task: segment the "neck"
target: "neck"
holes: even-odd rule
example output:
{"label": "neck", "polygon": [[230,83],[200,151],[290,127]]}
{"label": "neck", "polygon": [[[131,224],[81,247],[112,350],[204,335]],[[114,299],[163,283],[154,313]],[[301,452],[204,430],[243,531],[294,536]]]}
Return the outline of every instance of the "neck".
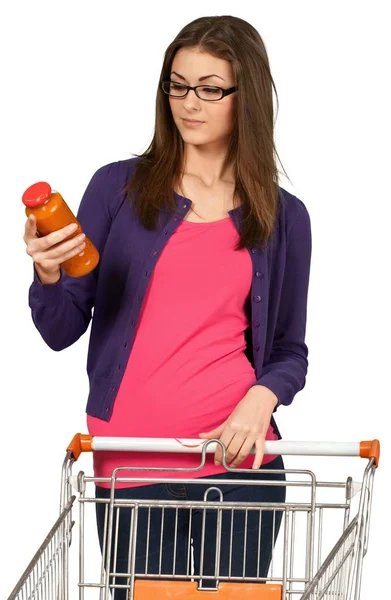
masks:
{"label": "neck", "polygon": [[217,148],[211,149],[210,147],[186,145],[183,166],[183,174],[195,177],[201,180],[206,187],[212,188],[221,183],[234,183],[233,168],[224,169],[224,163],[226,159],[226,149],[218,151]]}

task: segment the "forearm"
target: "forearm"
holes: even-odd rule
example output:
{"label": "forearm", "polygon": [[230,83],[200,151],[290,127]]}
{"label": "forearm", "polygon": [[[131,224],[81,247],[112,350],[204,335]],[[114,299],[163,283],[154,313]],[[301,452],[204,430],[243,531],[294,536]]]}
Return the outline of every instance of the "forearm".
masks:
{"label": "forearm", "polygon": [[91,318],[91,308],[88,308],[88,299],[78,305],[70,290],[66,288],[61,279],[52,284],[41,282],[36,272],[34,270],[34,279],[29,291],[29,304],[34,324],[48,346],[54,350],[58,351],[68,347],[78,340],[86,330]]}
{"label": "forearm", "polygon": [[58,282],[60,280],[61,276],[61,271],[62,270],[58,269],[58,272],[50,273],[42,269],[42,268],[38,263],[34,263],[35,272],[38,277],[40,282],[43,284],[54,284]]}
{"label": "forearm", "polygon": [[265,357],[261,371],[255,385],[265,386],[271,390],[279,400],[275,408],[281,404],[289,405],[295,396],[305,385],[308,366],[308,348],[305,341],[306,334],[307,306],[311,257],[311,227],[309,215],[304,205],[300,202],[296,207],[296,214],[289,229],[284,275],[276,325],[273,335],[272,347]]}
{"label": "forearm", "polygon": [[278,398],[272,390],[267,387],[257,383],[250,388],[249,393],[251,395],[253,395],[259,399],[259,401],[266,405],[272,412],[278,404]]}

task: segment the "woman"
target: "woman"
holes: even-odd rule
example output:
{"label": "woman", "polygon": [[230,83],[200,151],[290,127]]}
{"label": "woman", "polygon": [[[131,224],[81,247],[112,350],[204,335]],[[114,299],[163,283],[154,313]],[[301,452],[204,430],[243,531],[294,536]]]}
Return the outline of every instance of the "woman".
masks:
{"label": "woman", "polygon": [[[101,253],[100,265],[86,277],[74,280],[60,270],[62,261],[83,251],[83,240],[67,240],[68,228],[37,239],[35,219],[27,220],[25,236],[27,251],[34,261],[34,277],[29,296],[33,319],[45,342],[56,351],[74,344],[92,322],[87,368],[90,384],[86,418],[91,435],[220,439],[226,447],[226,461],[231,467],[252,468],[255,473],[225,472],[220,446],[201,471],[187,473],[187,477],[237,478],[238,486],[222,485],[225,501],[284,502],[284,486],[240,486],[240,480],[251,478],[267,479],[269,469],[284,469],[281,457],[263,456],[264,440],[281,438],[272,415],[279,405],[289,405],[305,384],[308,351],[305,342],[307,298],[311,255],[311,231],[308,211],[300,200],[278,186],[273,131],[272,77],[264,44],[258,32],[248,23],[233,16],[199,18],[187,25],[167,48],[158,87],[155,132],[151,145],[144,154],[103,166],[92,176],[77,213],[84,231]],[[272,522],[272,513],[263,514],[261,549],[258,540],[258,523],[249,524],[246,542],[246,575],[266,577],[281,515]],[[96,477],[110,477],[115,466],[165,466],[193,468],[200,462],[196,455],[154,456],[100,452],[93,457]],[[118,498],[202,500],[205,485],[115,484]],[[176,573],[186,572],[189,529],[188,516],[178,524]],[[129,516],[124,514],[120,527],[117,572],[127,572]],[[160,526],[152,523],[148,570],[152,573],[159,566]],[[203,560],[203,575],[213,575],[215,523],[207,527],[207,554]],[[191,529],[196,574],[200,567],[201,519],[194,518]],[[228,573],[229,529],[223,523],[220,574]],[[173,541],[168,532],[164,540],[163,572],[171,572]],[[232,553],[232,576],[243,574],[243,552]],[[103,542],[103,505],[96,506],[101,547]],[[109,483],[96,485],[96,498],[109,498]],[[234,548],[243,548],[243,527],[235,528]],[[165,471],[163,477],[183,477],[183,473]],[[117,590],[116,598],[124,598],[124,591]],[[145,569],[142,562],[136,564],[136,571]],[[142,557],[142,539],[137,549]],[[118,476],[133,475],[123,470]]]}

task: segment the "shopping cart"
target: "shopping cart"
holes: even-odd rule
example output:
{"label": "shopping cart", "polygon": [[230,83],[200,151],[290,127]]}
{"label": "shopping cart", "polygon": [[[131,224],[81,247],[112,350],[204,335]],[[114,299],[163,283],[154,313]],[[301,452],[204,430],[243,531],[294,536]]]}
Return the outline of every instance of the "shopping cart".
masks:
{"label": "shopping cart", "polygon": [[[231,471],[225,461],[225,448],[219,441],[131,438],[107,438],[76,434],[68,448],[62,469],[60,515],[8,599],[13,600],[83,600],[93,599],[107,600],[120,594],[130,600],[171,599],[201,600],[212,596],[217,600],[236,599],[245,594],[247,600],[354,600],[359,600],[363,559],[367,549],[374,473],[379,461],[380,446],[377,440],[358,443],[297,442],[275,441],[265,442],[265,453],[270,455],[359,456],[368,459],[360,483],[353,482],[351,476],[342,482],[318,481],[312,470],[269,471],[272,479],[260,484],[286,486],[287,495],[285,503],[234,503],[223,500],[222,481],[217,478],[199,479],[180,473],[180,478],[164,478],[163,469],[145,469],[140,478],[140,467],[134,477],[122,477],[124,468],[115,469],[111,478],[99,479],[85,475],[83,471],[73,476],[71,467],[83,452],[106,450],[158,452],[196,452],[200,454],[200,464],[194,470],[201,470],[206,460],[206,454],[215,452],[217,443],[222,449],[224,466]],[[206,491],[199,501],[176,499],[164,501],[116,498],[116,484],[130,482],[157,483],[159,480],[169,484],[204,482]],[[272,516],[273,530],[279,518],[281,525],[277,542],[271,550],[271,562],[267,574],[256,573],[249,577],[246,568],[246,530],[256,517],[260,547],[263,533],[262,522],[267,513]],[[191,543],[191,523],[196,514],[202,519],[202,543],[208,527],[208,519],[215,518],[216,533],[213,565],[208,564],[209,572],[203,568],[203,547],[199,572],[195,572]],[[97,544],[87,542],[86,512],[90,508],[96,509],[98,503],[104,504],[104,545],[98,559],[87,565],[86,552]],[[166,546],[161,542],[157,560],[158,567],[150,568],[148,550],[153,525],[158,518],[160,541],[165,540],[167,516],[171,513],[173,526],[170,569],[164,556]],[[121,534],[119,526],[124,510],[131,516],[129,520],[127,568],[121,572],[116,571],[118,541]],[[185,511],[188,524],[188,548],[185,571],[178,572],[177,534],[179,520]],[[70,548],[73,537],[78,539],[78,585],[71,589],[69,582],[72,565]],[[94,483],[110,482],[109,498],[105,499],[95,497]],[[232,556],[235,551],[242,551],[243,573],[232,573]],[[235,541],[232,522],[241,517],[243,547],[239,548]],[[223,548],[221,542],[222,528],[231,522],[230,543]],[[223,551],[228,559],[228,567],[222,573],[220,559]],[[79,526],[75,528],[72,514],[78,504]],[[245,480],[244,485],[260,485],[259,479]],[[330,534],[337,526],[338,534],[330,541]],[[96,569],[92,579],[87,570]],[[142,545],[143,559],[137,556]],[[145,542],[140,545],[140,534]]]}

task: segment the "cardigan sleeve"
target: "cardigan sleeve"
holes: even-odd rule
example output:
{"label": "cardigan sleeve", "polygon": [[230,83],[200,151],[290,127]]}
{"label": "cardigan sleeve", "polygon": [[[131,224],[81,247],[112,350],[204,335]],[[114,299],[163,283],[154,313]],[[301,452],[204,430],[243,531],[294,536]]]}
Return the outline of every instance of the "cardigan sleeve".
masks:
{"label": "cardigan sleeve", "polygon": [[254,384],[268,387],[277,396],[278,400],[275,411],[280,404],[289,405],[297,392],[301,390],[305,385],[308,363],[308,348],[305,342],[307,311],[307,303],[312,246],[311,225],[309,214],[303,202],[296,198],[297,202],[290,224],[288,222],[286,261],[276,326],[273,340],[271,353],[267,363],[263,365],[261,376]]}

